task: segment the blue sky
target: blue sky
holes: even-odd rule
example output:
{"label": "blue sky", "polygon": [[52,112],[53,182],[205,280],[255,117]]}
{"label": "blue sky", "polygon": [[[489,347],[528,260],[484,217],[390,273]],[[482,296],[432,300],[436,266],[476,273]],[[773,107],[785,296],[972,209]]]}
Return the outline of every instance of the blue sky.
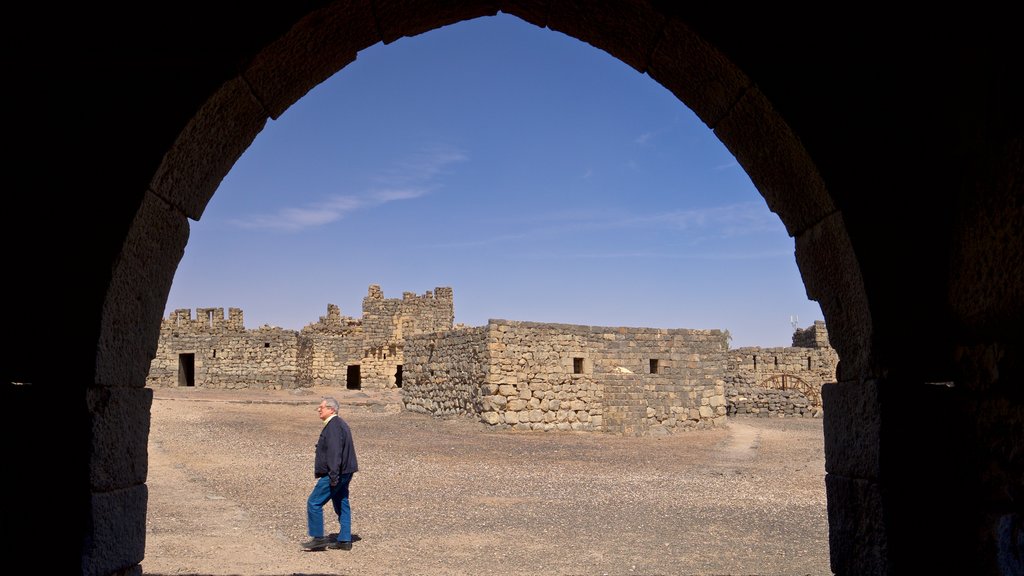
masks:
{"label": "blue sky", "polygon": [[194,223],[165,308],[242,307],[248,329],[268,324],[296,330],[326,314],[328,302],[339,305],[343,315],[358,317],[369,284],[379,284],[388,299],[450,285],[454,290],[455,321],[478,327],[491,318],[590,325],[730,330],[733,346],[789,346],[794,316],[801,328],[823,318],[818,304],[808,299],[794,259],[794,242],[727,149],[689,109],[658,83],[594,47],[501,13],[363,50],[353,63],[317,87],[265,128],[226,176],[199,221]]}

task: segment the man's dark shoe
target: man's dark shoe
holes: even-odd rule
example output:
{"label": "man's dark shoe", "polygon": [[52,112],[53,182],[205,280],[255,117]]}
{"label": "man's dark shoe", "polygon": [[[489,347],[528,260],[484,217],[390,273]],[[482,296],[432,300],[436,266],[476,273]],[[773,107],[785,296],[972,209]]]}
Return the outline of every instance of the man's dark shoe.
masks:
{"label": "man's dark shoe", "polygon": [[315,537],[301,544],[302,549],[306,551],[323,551],[331,544],[332,540],[325,537],[317,538]]}
{"label": "man's dark shoe", "polygon": [[348,550],[352,549],[352,541],[345,541],[343,542],[335,540],[328,545],[328,548],[333,549]]}

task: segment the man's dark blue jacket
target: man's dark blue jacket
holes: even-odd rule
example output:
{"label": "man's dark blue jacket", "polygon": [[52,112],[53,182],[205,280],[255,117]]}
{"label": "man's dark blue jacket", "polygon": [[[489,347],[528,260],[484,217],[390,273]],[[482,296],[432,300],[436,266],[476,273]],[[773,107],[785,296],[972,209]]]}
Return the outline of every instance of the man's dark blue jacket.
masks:
{"label": "man's dark blue jacket", "polygon": [[337,484],[341,474],[354,473],[358,470],[356,454],[352,437],[348,424],[339,416],[335,414],[328,419],[321,432],[316,447],[314,474],[316,478],[330,475],[330,484],[333,486]]}

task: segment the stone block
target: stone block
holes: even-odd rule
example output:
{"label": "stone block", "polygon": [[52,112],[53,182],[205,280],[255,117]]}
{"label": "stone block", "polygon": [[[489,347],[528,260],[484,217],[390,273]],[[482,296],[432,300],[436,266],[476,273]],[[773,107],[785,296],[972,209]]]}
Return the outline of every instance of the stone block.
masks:
{"label": "stone block", "polygon": [[152,388],[121,388],[89,387],[86,396],[91,416],[91,435],[93,459],[90,466],[90,480],[93,490],[110,491],[144,483],[147,475],[148,439],[150,428],[150,410],[152,402]]}
{"label": "stone block", "polygon": [[108,492],[94,492],[90,500],[92,521],[90,537],[84,540],[82,550],[84,574],[88,576],[104,576],[117,573],[125,567],[140,564],[144,557],[148,492],[144,483],[132,487]]}

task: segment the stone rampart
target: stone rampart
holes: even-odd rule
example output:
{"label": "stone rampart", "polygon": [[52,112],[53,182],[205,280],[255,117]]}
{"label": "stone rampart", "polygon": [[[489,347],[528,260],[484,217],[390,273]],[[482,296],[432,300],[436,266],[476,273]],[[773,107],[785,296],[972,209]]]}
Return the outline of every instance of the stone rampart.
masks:
{"label": "stone rampart", "polygon": [[490,320],[486,327],[406,338],[406,385],[401,392],[407,409],[436,414],[469,414],[492,426],[520,430],[607,430],[622,432],[704,427],[723,422],[726,413],[722,383],[725,366],[726,335],[721,331],[599,327],[498,320]]}
{"label": "stone rampart", "polygon": [[737,388],[759,388],[767,390],[794,391],[801,393],[813,407],[821,407],[821,386],[835,382],[839,355],[828,343],[828,335],[823,322],[817,321],[813,326],[803,330],[798,329],[793,333],[793,347],[746,347],[729,350],[725,386]]}
{"label": "stone rampart", "polygon": [[253,388],[279,389],[296,387],[298,379],[298,340],[296,332],[273,327],[265,327],[254,330],[239,329],[242,312],[236,310],[238,322],[217,322],[216,318],[223,318],[223,309],[197,309],[199,318],[193,320],[188,309],[177,310],[162,326],[156,355],[151,364],[146,383],[157,386],[192,386],[198,381],[207,387],[232,389]]}
{"label": "stone rampart", "polygon": [[197,308],[195,319],[188,308],[176,310],[162,322],[157,352],[151,363],[147,386],[197,386],[217,388],[287,388],[321,386],[394,388],[402,386],[402,371],[404,336],[425,331],[451,330],[454,316],[452,288],[440,287],[421,296],[406,292],[401,299],[386,299],[378,285],[371,285],[364,301],[363,317],[359,319],[343,316],[337,305],[329,304],[327,315],[306,326],[300,332],[267,326],[254,330],[244,329],[242,310],[232,307],[226,319],[222,308]]}
{"label": "stone rampart", "polygon": [[221,388],[281,388],[335,386],[351,389],[401,387],[405,409],[439,416],[468,415],[494,427],[521,430],[596,430],[627,434],[657,434],[716,426],[728,416],[821,416],[821,386],[834,382],[838,356],[830,346],[823,321],[793,333],[793,347],[728,349],[728,333],[718,330],[608,327],[497,320],[476,328],[455,327],[452,288],[439,287],[420,296],[406,292],[401,299],[385,299],[378,285],[370,285],[361,318],[344,317],[337,306],[329,303],[327,315],[297,332],[273,327],[245,330],[240,309],[204,308],[174,311],[162,324],[160,342],[146,383],[155,386],[199,386]]}

